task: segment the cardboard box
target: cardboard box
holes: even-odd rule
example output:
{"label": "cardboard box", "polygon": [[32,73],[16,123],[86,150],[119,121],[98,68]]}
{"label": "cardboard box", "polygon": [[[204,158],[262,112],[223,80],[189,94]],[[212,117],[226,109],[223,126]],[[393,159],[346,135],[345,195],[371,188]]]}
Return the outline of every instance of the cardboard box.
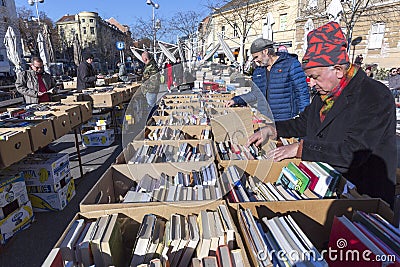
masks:
{"label": "cardboard box", "polygon": [[28,195],[32,205],[33,209],[35,212],[58,211],[63,210],[75,195],[75,186],[74,179],[70,179],[68,183],[57,192],[51,193],[29,193]]}
{"label": "cardboard box", "polygon": [[[168,165],[159,163],[161,164],[145,164],[148,166],[143,166],[143,164],[127,164],[113,165],[109,168],[107,170],[86,195],[80,203],[80,212],[103,210],[125,208],[131,207],[160,205],[163,202],[153,202],[121,203],[120,201],[134,184],[139,181],[147,174],[155,178],[160,177],[161,172],[171,176],[175,176],[177,172],[182,170],[172,165]],[[203,201],[190,201],[168,202],[171,205],[178,205],[183,207],[200,205],[202,206],[215,201],[216,200],[207,200]]]}
{"label": "cardboard box", "polygon": [[38,116],[52,114],[55,116],[50,118],[53,128],[55,139],[57,139],[65,135],[71,131],[71,123],[68,114],[64,113],[59,113],[58,111],[55,115],[50,111],[37,111],[36,110],[35,115],[40,115]]}
{"label": "cardboard box", "polygon": [[[125,248],[129,255],[132,251],[138,231],[139,231],[140,225],[145,215],[151,213],[161,217],[165,219],[170,220],[171,215],[174,213],[180,214],[186,216],[190,214],[199,214],[201,210],[216,210],[219,205],[225,203],[221,201],[215,201],[215,202],[204,205],[192,207],[182,207],[170,205],[160,205],[154,206],[150,211],[148,207],[140,207],[106,210],[87,212],[80,212],[74,217],[56,244],[54,248],[59,248],[62,242],[75,220],[79,219],[83,219],[86,221],[93,221],[102,215],[119,213],[120,214],[119,218],[122,226],[121,229]],[[247,267],[251,266],[246,256],[245,251],[244,244],[240,236],[235,234],[236,244],[235,248],[240,248],[242,252],[243,266]],[[233,230],[237,233],[236,225]],[[130,257],[126,260],[130,260]]]}
{"label": "cardboard box", "polygon": [[257,266],[257,262],[254,256],[249,250],[250,246],[249,241],[244,239],[243,230],[240,226],[237,213],[239,208],[246,209],[250,209],[253,215],[256,219],[260,219],[264,217],[271,218],[278,216],[290,214],[302,230],[308,237],[315,247],[320,251],[326,249],[334,217],[344,215],[350,219],[354,210],[359,210],[371,213],[378,213],[390,222],[393,220],[393,213],[389,206],[379,199],[340,200],[325,199],[327,200],[312,200],[276,202],[254,202],[235,204],[228,204],[236,226],[239,228],[239,232],[246,245],[247,251],[247,255],[250,255],[253,266]]}
{"label": "cardboard box", "polygon": [[69,81],[67,82],[63,82],[63,85],[64,89],[76,89],[77,87],[77,81]]}
{"label": "cardboard box", "polygon": [[99,121],[104,121],[106,125],[111,125],[112,121],[112,119],[111,112],[103,112],[101,113],[96,113],[92,114],[92,115],[91,119],[87,121],[87,123],[83,126],[96,126],[96,123]]}
{"label": "cardboard box", "polygon": [[[32,152],[32,148],[28,131],[22,130],[16,130],[19,132],[7,138],[9,140],[0,140],[0,167],[4,168],[9,166],[14,163],[22,159]],[[4,133],[9,131],[13,129],[0,128],[0,133]]]}
{"label": "cardboard box", "polygon": [[[55,138],[52,123],[50,120],[30,120],[26,121],[22,120],[14,120],[6,123],[9,123],[7,127],[2,126],[7,130],[27,131],[29,135],[30,143],[31,147],[31,151],[35,151],[46,146],[56,139]],[[15,127],[11,125],[15,123]],[[20,126],[25,124],[27,126]]]}
{"label": "cardboard box", "polygon": [[20,172],[6,171],[3,170],[0,174],[0,207],[3,207],[7,205],[26,193],[26,186],[25,181],[21,173]]}
{"label": "cardboard box", "polygon": [[74,103],[78,105],[79,105],[80,110],[81,114],[81,119],[82,123],[83,123],[89,120],[92,116],[92,103],[89,101],[78,101]]}
{"label": "cardboard box", "polygon": [[17,210],[21,207],[25,205],[29,202],[28,194],[26,190],[25,188],[25,190],[21,190],[18,196],[12,201],[6,205],[2,207],[0,207],[0,221],[4,219]]}
{"label": "cardboard box", "polygon": [[110,146],[115,140],[114,128],[101,131],[91,130],[82,134],[82,142],[83,146],[87,147],[90,146]]}
{"label": "cardboard box", "polygon": [[90,95],[93,101],[93,107],[96,108],[102,108],[100,107],[108,108],[106,107],[111,108],[123,102],[122,94],[117,92],[106,92],[104,93],[97,93]]}
{"label": "cardboard box", "polygon": [[162,164],[166,166],[171,165],[184,171],[190,171],[194,169],[198,169],[202,166],[206,166],[215,161],[215,152],[211,140],[183,140],[169,141],[165,140],[157,141],[150,141],[146,140],[144,141],[134,141],[129,144],[121,153],[116,159],[116,164],[126,164],[134,156],[136,152],[141,146],[146,144],[148,145],[167,144],[179,147],[181,143],[188,143],[194,146],[198,144],[207,144],[207,143],[211,144],[211,154],[212,154],[210,158],[204,161],[192,162],[173,162],[151,163],[143,163],[140,165],[149,166],[156,164]]}
{"label": "cardboard box", "polygon": [[56,112],[53,114],[57,115],[61,113],[67,113],[69,117],[70,121],[71,128],[73,128],[80,125],[82,123],[81,110],[79,106],[80,105],[61,105],[59,106],[54,106],[53,105],[52,110]]}
{"label": "cardboard box", "polygon": [[28,193],[55,193],[57,192],[67,184],[69,183],[69,182],[72,178],[70,171],[69,173],[67,173],[65,177],[64,177],[58,182],[54,184],[49,184],[30,186],[26,186],[26,189]]}
{"label": "cardboard box", "polygon": [[51,153],[47,154],[32,154],[16,164],[15,164],[9,168],[13,170],[21,171],[25,180],[26,186],[49,185],[53,185],[57,183],[62,179],[69,174],[70,170],[69,159],[69,154],[65,153]]}
{"label": "cardboard box", "polygon": [[4,219],[0,221],[0,244],[5,244],[13,236],[18,232],[29,227],[31,222],[32,222],[34,217],[32,207],[29,201],[24,205],[17,210],[12,213]]}

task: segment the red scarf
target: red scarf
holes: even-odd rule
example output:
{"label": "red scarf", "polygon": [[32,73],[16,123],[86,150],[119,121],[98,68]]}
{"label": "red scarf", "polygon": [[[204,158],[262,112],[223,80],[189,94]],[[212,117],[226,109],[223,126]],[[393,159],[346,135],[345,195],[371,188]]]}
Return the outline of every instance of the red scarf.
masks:
{"label": "red scarf", "polygon": [[329,94],[321,96],[321,99],[324,103],[320,111],[320,118],[321,122],[323,122],[327,114],[330,110],[332,107],[334,103],[341,94],[344,88],[348,85],[351,80],[356,74],[359,68],[358,66],[351,64],[345,75],[340,81],[339,85],[330,92]]}

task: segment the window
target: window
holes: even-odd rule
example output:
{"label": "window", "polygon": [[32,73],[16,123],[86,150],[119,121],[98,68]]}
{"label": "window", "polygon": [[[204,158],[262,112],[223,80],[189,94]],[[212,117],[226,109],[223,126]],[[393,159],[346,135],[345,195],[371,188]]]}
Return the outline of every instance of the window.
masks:
{"label": "window", "polygon": [[382,47],[382,43],[385,31],[385,23],[379,22],[377,23],[372,24],[369,39],[369,43],[368,48],[371,49],[379,49]]}
{"label": "window", "polygon": [[94,19],[90,19],[89,22],[92,23],[94,22]]}
{"label": "window", "polygon": [[95,34],[95,30],[94,27],[90,27],[90,34],[94,35]]}
{"label": "window", "polygon": [[83,34],[87,34],[86,27],[83,27]]}
{"label": "window", "polygon": [[233,30],[233,35],[234,37],[238,37],[239,36],[238,31],[238,26],[235,22]]}
{"label": "window", "polygon": [[281,14],[280,17],[280,24],[279,28],[280,26],[279,30],[281,31],[285,31],[287,27],[287,13],[283,14]]}
{"label": "window", "polygon": [[82,23],[86,22],[85,21],[85,19],[82,19]]}
{"label": "window", "polygon": [[1,6],[6,6],[6,0],[1,0]]}
{"label": "window", "polygon": [[225,26],[222,26],[221,29],[221,35],[223,39],[225,36]]}
{"label": "window", "polygon": [[316,0],[309,0],[308,3],[308,9],[316,9],[318,5],[318,1]]}

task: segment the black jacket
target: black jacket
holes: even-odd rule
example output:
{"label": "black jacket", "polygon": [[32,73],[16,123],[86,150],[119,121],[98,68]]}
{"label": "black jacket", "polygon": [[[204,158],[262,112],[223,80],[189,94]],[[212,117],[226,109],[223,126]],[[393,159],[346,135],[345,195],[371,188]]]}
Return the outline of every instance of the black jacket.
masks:
{"label": "black jacket", "polygon": [[78,66],[77,73],[77,88],[78,90],[82,90],[87,88],[91,88],[95,87],[95,83],[97,79],[95,71],[92,65],[84,61]]}
{"label": "black jacket", "polygon": [[320,122],[319,112],[322,106],[322,102],[319,96],[314,97],[312,102],[298,118],[286,121],[276,122],[278,135],[283,137],[294,136],[302,137],[304,140],[302,154],[302,160],[327,162],[341,172],[343,176],[356,185],[359,192],[367,194],[373,197],[381,197],[393,206],[394,194],[394,188],[396,177],[397,156],[396,137],[396,115],[394,98],[386,86],[381,83],[366,76],[365,72],[360,70],[350,82],[336,101],[323,122]]}

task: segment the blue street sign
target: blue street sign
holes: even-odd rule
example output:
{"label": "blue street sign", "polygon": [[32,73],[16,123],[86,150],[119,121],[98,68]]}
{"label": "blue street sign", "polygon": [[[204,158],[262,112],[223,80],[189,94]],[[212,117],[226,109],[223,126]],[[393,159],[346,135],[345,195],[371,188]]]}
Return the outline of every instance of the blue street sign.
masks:
{"label": "blue street sign", "polygon": [[116,44],[117,51],[118,50],[123,50],[125,47],[125,43],[121,41],[117,41]]}

